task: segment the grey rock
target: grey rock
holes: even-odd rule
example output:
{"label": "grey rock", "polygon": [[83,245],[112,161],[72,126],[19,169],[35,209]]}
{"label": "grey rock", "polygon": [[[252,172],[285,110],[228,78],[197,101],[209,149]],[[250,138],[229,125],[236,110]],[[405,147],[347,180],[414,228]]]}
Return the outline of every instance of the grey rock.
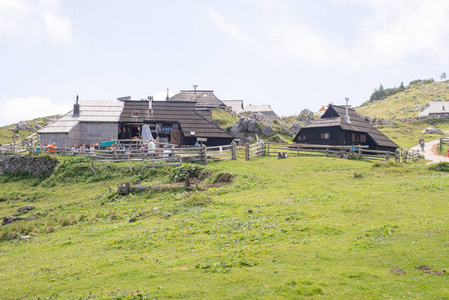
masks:
{"label": "grey rock", "polygon": [[248,132],[257,132],[257,121],[255,120],[251,120],[248,124]]}
{"label": "grey rock", "polygon": [[242,123],[242,129],[243,131],[247,131],[248,129],[248,123],[253,119],[245,119]]}
{"label": "grey rock", "polygon": [[275,133],[273,129],[270,125],[264,125],[266,126],[262,127],[261,132],[264,135],[270,137],[274,135]]}
{"label": "grey rock", "polygon": [[230,133],[233,137],[237,137],[238,134],[242,132],[243,128],[243,126],[241,122],[239,121],[240,122],[236,122],[231,128]]}
{"label": "grey rock", "polygon": [[23,236],[19,237],[19,240],[29,239],[31,237],[27,235],[28,236]]}
{"label": "grey rock", "polygon": [[295,135],[300,131],[301,127],[300,123],[299,123],[295,121],[294,121],[290,127],[290,131],[291,131],[293,135]]}
{"label": "grey rock", "polygon": [[262,119],[266,119],[266,117],[263,113],[259,112],[256,114],[256,118],[264,120]]}
{"label": "grey rock", "polygon": [[166,213],[165,212],[164,217],[168,218],[171,217],[171,213]]}
{"label": "grey rock", "polygon": [[437,134],[444,135],[444,132],[441,130],[433,126],[430,126],[426,128],[425,133],[428,134]]}
{"label": "grey rock", "polygon": [[28,206],[24,206],[20,208],[15,212],[18,213],[19,213],[27,211],[34,209],[34,206],[30,205],[26,205]]}

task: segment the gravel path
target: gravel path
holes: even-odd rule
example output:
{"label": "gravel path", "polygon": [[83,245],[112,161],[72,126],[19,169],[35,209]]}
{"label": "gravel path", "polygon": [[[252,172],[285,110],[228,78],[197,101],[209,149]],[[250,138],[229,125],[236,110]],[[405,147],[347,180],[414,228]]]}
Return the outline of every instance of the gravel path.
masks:
{"label": "gravel path", "polygon": [[[426,160],[431,160],[431,162],[427,164],[442,162],[442,161],[446,162],[449,162],[449,157],[446,156],[448,155],[442,155],[437,152],[436,147],[438,147],[440,140],[433,140],[435,141],[426,142],[424,148],[425,152],[420,154],[424,154]],[[411,150],[415,150],[420,151],[420,146],[418,145],[411,148],[409,149]]]}

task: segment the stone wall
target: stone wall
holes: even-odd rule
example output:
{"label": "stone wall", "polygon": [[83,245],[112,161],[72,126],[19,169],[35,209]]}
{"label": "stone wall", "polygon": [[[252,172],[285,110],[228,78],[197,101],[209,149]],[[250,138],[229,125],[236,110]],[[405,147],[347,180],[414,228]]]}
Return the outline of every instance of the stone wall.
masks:
{"label": "stone wall", "polygon": [[26,172],[30,173],[33,177],[47,177],[51,175],[59,162],[58,160],[52,157],[46,156],[30,156],[8,155],[0,155],[0,176],[5,175],[5,173]]}

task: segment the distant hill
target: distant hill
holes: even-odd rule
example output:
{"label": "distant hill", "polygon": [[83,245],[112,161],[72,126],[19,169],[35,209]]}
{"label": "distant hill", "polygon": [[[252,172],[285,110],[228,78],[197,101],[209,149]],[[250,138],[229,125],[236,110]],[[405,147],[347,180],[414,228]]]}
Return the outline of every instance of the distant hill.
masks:
{"label": "distant hill", "polygon": [[371,99],[355,109],[359,113],[368,117],[375,117],[381,119],[401,121],[401,120],[416,117],[421,111],[425,109],[427,103],[437,101],[449,101],[449,81],[444,81],[436,82],[432,79],[426,80],[418,80],[412,81],[407,87],[399,88],[385,89],[385,95],[378,100],[374,100],[379,93],[377,88],[370,99]]}
{"label": "distant hill", "polygon": [[16,141],[20,140],[29,136],[40,129],[44,127],[58,118],[60,116],[54,115],[55,116],[42,117],[31,120],[25,121],[21,121],[18,123],[13,124],[2,127],[0,127],[0,144],[5,144],[12,143],[15,136]]}

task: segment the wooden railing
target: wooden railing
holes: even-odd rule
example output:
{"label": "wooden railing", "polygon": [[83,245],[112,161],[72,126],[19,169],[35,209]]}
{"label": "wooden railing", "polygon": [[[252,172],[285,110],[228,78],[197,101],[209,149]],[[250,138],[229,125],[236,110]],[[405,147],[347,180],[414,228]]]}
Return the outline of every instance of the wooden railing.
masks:
{"label": "wooden railing", "polygon": [[15,146],[0,147],[0,153],[4,152],[21,154],[34,153],[42,153],[77,156],[84,156],[89,157],[98,162],[148,161],[150,164],[144,166],[153,168],[164,165],[181,165],[185,162],[192,162],[206,164],[210,161],[229,160],[237,160],[241,159],[250,160],[265,155],[269,156],[274,155],[282,158],[288,156],[328,156],[343,158],[348,158],[376,160],[390,160],[390,158],[395,158],[396,162],[406,162],[411,159],[415,159],[419,153],[415,153],[411,151],[400,149],[395,153],[390,151],[370,150],[367,145],[343,146],[300,144],[270,143],[259,140],[255,143],[250,145],[240,146],[233,142],[229,145],[207,147],[203,145],[177,148],[172,145],[160,144],[153,150],[142,148],[139,140],[130,140],[127,144],[123,140],[124,150],[115,149],[103,150],[98,149],[92,150],[86,149],[56,148],[55,151],[44,151],[36,152],[35,148]]}

